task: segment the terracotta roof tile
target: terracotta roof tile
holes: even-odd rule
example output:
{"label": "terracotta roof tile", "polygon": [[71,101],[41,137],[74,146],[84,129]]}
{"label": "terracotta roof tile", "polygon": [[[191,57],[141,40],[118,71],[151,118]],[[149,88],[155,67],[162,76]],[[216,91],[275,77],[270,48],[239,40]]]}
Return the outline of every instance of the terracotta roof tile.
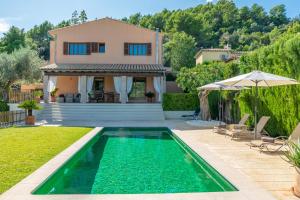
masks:
{"label": "terracotta roof tile", "polygon": [[68,72],[113,72],[111,73],[118,72],[164,72],[165,70],[164,66],[160,64],[51,64],[40,68],[42,71],[51,72],[55,71]]}

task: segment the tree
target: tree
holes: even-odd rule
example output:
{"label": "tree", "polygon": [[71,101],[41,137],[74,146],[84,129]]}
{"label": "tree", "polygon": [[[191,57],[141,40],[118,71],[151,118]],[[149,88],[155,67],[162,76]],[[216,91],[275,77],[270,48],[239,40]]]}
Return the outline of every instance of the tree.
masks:
{"label": "tree", "polygon": [[270,21],[276,26],[280,26],[279,25],[288,23],[289,20],[286,15],[286,10],[284,5],[282,4],[277,6],[276,6],[271,9],[269,13],[270,17]]}
{"label": "tree", "polygon": [[[268,14],[263,7],[257,4],[254,4],[250,7],[245,6],[239,9],[235,4],[233,0],[220,0],[214,3],[201,4],[195,7],[187,9],[170,11],[165,9],[161,12],[153,14],[142,15],[139,13],[132,15],[128,18],[123,18],[124,21],[147,28],[152,29],[158,28],[167,34],[171,35],[178,32],[184,32],[194,37],[196,42],[197,49],[203,48],[220,47],[227,43],[230,43],[233,49],[242,50],[252,50],[259,47],[270,44],[271,39],[268,35],[274,28],[285,28],[290,21],[291,20],[286,17],[285,10],[282,6],[275,7]],[[169,49],[165,49],[166,58],[165,60],[168,65],[170,61],[169,58],[170,53]],[[296,21],[297,19],[292,20]]]}
{"label": "tree", "polygon": [[169,59],[173,71],[175,72],[179,71],[181,67],[194,67],[195,65],[195,61],[194,57],[196,52],[196,44],[195,39],[191,36],[183,32],[178,32],[180,33],[175,33],[171,36],[171,40],[165,44],[165,47],[169,52],[167,59]]}
{"label": "tree", "polygon": [[33,49],[36,49],[40,57],[46,60],[49,60],[50,54],[50,36],[48,35],[48,31],[52,29],[53,29],[54,25],[47,21],[46,21],[39,25],[37,25],[35,26],[26,33],[27,38],[30,38],[32,41],[34,45],[31,45]]}
{"label": "tree", "polygon": [[79,20],[78,13],[76,9],[72,14],[71,20],[70,21],[72,25],[74,25],[79,24],[80,21]]}
{"label": "tree", "polygon": [[61,28],[66,27],[71,25],[71,21],[69,20],[63,20],[63,21],[58,24],[57,24],[55,28]]}
{"label": "tree", "polygon": [[9,90],[10,86],[18,81],[32,82],[40,80],[41,74],[40,68],[45,62],[41,59],[40,59],[36,51],[32,50],[28,48],[22,48],[15,51],[10,54],[4,53],[0,53],[0,88],[1,88],[7,91]]}
{"label": "tree", "polygon": [[12,26],[9,30],[8,32],[3,34],[4,35],[1,40],[0,52],[12,53],[13,51],[21,48],[26,46],[25,38],[25,34],[24,29],[20,29],[14,26]]}
{"label": "tree", "polygon": [[238,74],[239,70],[238,68],[238,64],[234,62],[227,63],[221,62],[207,62],[209,63],[199,64],[193,68],[185,68],[187,67],[181,68],[181,69],[177,75],[177,77],[176,81],[180,88],[182,88],[184,91],[194,93],[198,93],[198,92],[197,88],[206,84],[225,79],[237,74]]}
{"label": "tree", "polygon": [[80,13],[79,18],[78,16],[80,23],[83,23],[87,21],[88,19],[87,15],[85,11],[86,10],[82,10]]}
{"label": "tree", "polygon": [[142,16],[141,17],[141,13],[137,13],[135,14],[130,16],[127,22],[132,24],[137,25],[139,24]]}

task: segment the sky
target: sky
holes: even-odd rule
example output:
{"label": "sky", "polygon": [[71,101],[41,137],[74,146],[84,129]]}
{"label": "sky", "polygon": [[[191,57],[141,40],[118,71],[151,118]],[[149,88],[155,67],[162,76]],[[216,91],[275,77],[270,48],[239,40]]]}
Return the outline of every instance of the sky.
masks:
{"label": "sky", "polygon": [[[160,11],[166,8],[170,10],[179,9],[183,9],[210,2],[215,2],[218,0],[50,0],[1,0],[0,7],[0,36],[9,29],[9,27],[13,25],[28,30],[34,26],[47,20],[54,24],[58,23],[65,19],[70,19],[71,15],[74,10],[85,10],[90,20],[97,18],[110,17],[117,19],[121,19],[122,18],[138,12],[142,14],[152,14]],[[286,7],[288,17],[292,17],[299,16],[300,12],[300,0],[234,0],[237,6],[241,7],[244,6],[250,6],[254,3],[256,3],[263,6],[267,11],[274,6],[280,4],[284,4]]]}

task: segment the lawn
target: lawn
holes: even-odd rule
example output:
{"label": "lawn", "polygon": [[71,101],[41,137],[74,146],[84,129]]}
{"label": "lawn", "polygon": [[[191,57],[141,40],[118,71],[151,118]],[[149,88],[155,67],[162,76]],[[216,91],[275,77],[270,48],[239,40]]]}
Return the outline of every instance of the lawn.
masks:
{"label": "lawn", "polygon": [[65,149],[81,137],[91,130],[91,128],[71,127],[13,127],[15,128],[0,129],[0,194],[4,192],[37,169],[60,152]]}

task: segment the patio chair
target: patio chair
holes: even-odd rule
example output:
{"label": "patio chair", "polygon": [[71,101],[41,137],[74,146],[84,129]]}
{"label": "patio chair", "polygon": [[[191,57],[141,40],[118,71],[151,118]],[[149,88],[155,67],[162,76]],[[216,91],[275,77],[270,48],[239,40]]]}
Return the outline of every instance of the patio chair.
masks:
{"label": "patio chair", "polygon": [[69,93],[68,93],[66,94],[65,95],[65,102],[68,103],[73,103],[73,94]]}
{"label": "patio chair", "polygon": [[96,98],[97,103],[102,102],[104,102],[104,92],[102,91],[95,91],[94,94],[95,100]]}
{"label": "patio chair", "polygon": [[81,98],[81,94],[79,93],[78,92],[75,96],[74,101],[76,103],[80,103]]}
{"label": "patio chair", "polygon": [[[229,135],[231,136],[231,139],[237,139],[246,137],[250,137],[254,136],[255,132],[254,130],[249,130],[244,127],[238,128],[240,127],[235,127],[235,129],[229,131]],[[271,118],[268,116],[262,116],[257,124],[257,134],[259,135],[263,135],[264,128],[269,120]]]}
{"label": "patio chair", "polygon": [[213,130],[215,133],[219,133],[224,134],[228,131],[226,130],[232,130],[237,129],[246,128],[245,122],[249,119],[250,115],[246,113],[241,119],[238,124],[229,124],[214,126]]}
{"label": "patio chair", "polygon": [[96,103],[97,101],[95,97],[95,96],[94,92],[89,92],[88,95],[88,102],[91,103]]}
{"label": "patio chair", "polygon": [[268,152],[278,152],[290,142],[299,143],[300,137],[300,123],[298,123],[298,124],[289,137],[285,136],[272,137],[268,136],[261,137],[261,140],[255,140],[250,142],[250,148],[255,147],[259,148],[261,152],[262,151],[265,150]]}
{"label": "patio chair", "polygon": [[194,120],[198,119],[200,112],[200,108],[197,108],[192,115],[183,115],[180,117],[187,118],[192,118]]}

